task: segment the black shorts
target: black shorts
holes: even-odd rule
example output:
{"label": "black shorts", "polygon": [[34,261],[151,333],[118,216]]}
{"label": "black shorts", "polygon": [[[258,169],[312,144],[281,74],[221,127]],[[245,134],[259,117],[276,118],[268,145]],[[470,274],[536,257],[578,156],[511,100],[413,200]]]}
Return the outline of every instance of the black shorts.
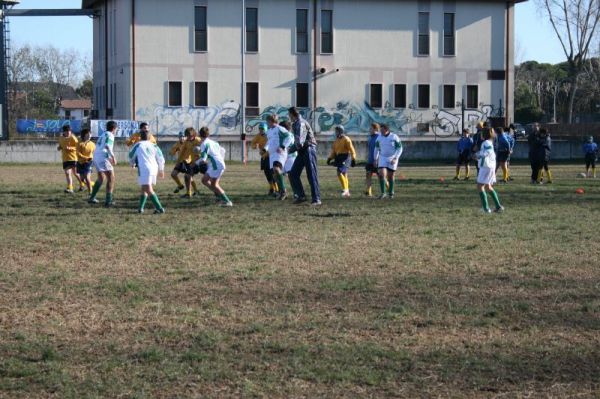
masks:
{"label": "black shorts", "polygon": [[365,169],[367,173],[376,174],[378,173],[378,168],[372,163],[368,163],[365,165]]}
{"label": "black shorts", "polygon": [[281,169],[283,169],[283,165],[278,161],[274,161],[273,164],[273,168],[277,167]]}
{"label": "black shorts", "polygon": [[71,169],[76,168],[77,164],[77,162],[75,161],[65,161],[67,162],[63,162],[63,170]]}
{"label": "black shorts", "polygon": [[197,164],[195,163],[190,166],[188,174],[195,175],[199,173],[204,174],[206,173],[208,168],[208,164],[207,163],[203,163]]}
{"label": "black shorts", "polygon": [[497,161],[500,162],[505,162],[509,161],[510,157],[510,153],[509,151],[501,150],[503,151],[498,151],[497,156]]}
{"label": "black shorts", "polygon": [[261,158],[260,165],[260,170],[268,170],[270,169],[269,158],[267,157],[265,158]]}
{"label": "black shorts", "polygon": [[92,162],[90,161],[91,162],[81,163],[77,162],[76,168],[77,174],[81,176],[85,176],[91,173],[92,169]]}
{"label": "black shorts", "polygon": [[461,152],[463,153],[459,153],[456,163],[458,165],[463,165],[468,164],[472,161],[471,152]]}
{"label": "black shorts", "polygon": [[185,162],[179,162],[174,168],[174,170],[180,173],[187,174],[191,171],[192,165]]}
{"label": "black shorts", "polygon": [[350,154],[340,154],[336,155],[334,160],[334,164],[336,167],[338,172],[343,173],[347,173],[349,167],[350,167],[352,159]]}
{"label": "black shorts", "polygon": [[586,154],[585,157],[586,167],[588,167],[589,169],[590,166],[595,168],[596,164],[597,158],[596,154],[592,153],[593,154]]}

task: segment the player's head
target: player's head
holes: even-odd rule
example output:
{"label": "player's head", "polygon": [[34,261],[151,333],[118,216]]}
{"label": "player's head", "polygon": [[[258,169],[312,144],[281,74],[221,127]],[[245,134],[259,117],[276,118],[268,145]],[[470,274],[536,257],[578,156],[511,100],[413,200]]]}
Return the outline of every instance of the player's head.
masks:
{"label": "player's head", "polygon": [[184,130],[184,135],[188,140],[193,141],[195,138],[197,134],[194,128],[193,127],[189,127]]}
{"label": "player's head", "polygon": [[464,137],[468,137],[470,133],[468,128],[464,128],[462,131],[462,136]]}
{"label": "player's head", "polygon": [[373,134],[379,133],[381,129],[381,126],[377,123],[372,123],[370,127],[370,133]]}
{"label": "player's head", "polygon": [[178,134],[178,138],[180,142],[183,142],[185,139],[185,135],[183,131],[180,131]]}
{"label": "player's head", "polygon": [[485,127],[485,123],[483,121],[479,121],[477,124],[477,128],[479,129],[483,129]]}
{"label": "player's head", "polygon": [[296,121],[299,117],[299,112],[297,108],[296,107],[292,107],[288,109],[288,113],[292,121]]}
{"label": "player's head", "polygon": [[587,142],[589,143],[593,143],[594,140],[592,136],[590,136],[587,138]]}
{"label": "player's head", "polygon": [[200,138],[204,139],[209,137],[210,133],[209,128],[207,127],[202,127],[199,132],[199,134]]}
{"label": "player's head", "polygon": [[142,122],[139,126],[140,132],[145,131],[147,132],[149,128],[149,127],[148,123],[144,122]]}
{"label": "player's head", "polygon": [[389,127],[388,125],[384,123],[385,124],[381,124],[381,131],[384,136],[387,136],[389,133],[390,132]]}
{"label": "player's head", "polygon": [[497,128],[493,128],[494,132],[496,136],[499,136],[503,134],[503,128],[501,127],[495,127]]}
{"label": "player's head", "polygon": [[114,132],[117,130],[117,124],[115,121],[111,120],[107,122],[106,127],[106,131],[113,133]]}
{"label": "player's head", "polygon": [[269,114],[266,119],[269,126],[272,127],[278,124],[278,116],[275,114]]}
{"label": "player's head", "polygon": [[148,140],[149,134],[150,133],[146,130],[141,130],[140,133],[140,140],[143,141],[144,141]]}
{"label": "player's head", "polygon": [[289,131],[290,129],[291,131],[291,124],[290,122],[286,120],[287,121],[282,121],[278,124],[282,127]]}
{"label": "player's head", "polygon": [[263,122],[258,125],[259,134],[265,134],[268,128],[266,123]]}
{"label": "player's head", "polygon": [[503,129],[504,132],[509,133],[511,129],[509,126],[505,126]]}
{"label": "player's head", "polygon": [[90,138],[90,129],[86,128],[83,128],[80,134],[81,139],[85,141],[89,140]]}
{"label": "player's head", "polygon": [[495,134],[494,130],[490,128],[483,128],[481,132],[482,138],[485,140],[492,140],[496,137]]}
{"label": "player's head", "polygon": [[344,135],[345,134],[345,130],[343,126],[341,125],[339,125],[335,127],[335,131],[336,137],[340,137]]}
{"label": "player's head", "polygon": [[543,128],[540,128],[539,132],[540,136],[544,137],[548,135],[548,131],[545,127],[541,127]]}
{"label": "player's head", "polygon": [[62,134],[65,136],[69,136],[71,133],[71,128],[69,124],[62,126]]}

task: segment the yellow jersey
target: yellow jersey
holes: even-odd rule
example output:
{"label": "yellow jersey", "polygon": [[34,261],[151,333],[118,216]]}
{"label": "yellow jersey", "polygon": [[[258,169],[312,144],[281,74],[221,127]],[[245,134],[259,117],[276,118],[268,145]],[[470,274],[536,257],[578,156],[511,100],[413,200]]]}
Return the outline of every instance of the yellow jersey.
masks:
{"label": "yellow jersey", "polygon": [[183,151],[183,148],[185,144],[185,140],[184,142],[177,141],[171,148],[169,152],[172,156],[178,155],[176,162],[179,163],[184,161],[185,160],[181,157],[185,155]]}
{"label": "yellow jersey", "polygon": [[264,150],[268,140],[266,135],[261,134],[257,134],[252,140],[249,146],[253,149],[258,149],[260,153],[262,158],[265,159],[269,156],[268,151]]}
{"label": "yellow jersey", "polygon": [[[135,132],[137,133],[134,133],[127,139],[126,144],[129,148],[135,144],[140,141],[141,141],[141,135],[139,132]],[[149,132],[148,139],[148,140],[154,144],[158,143],[157,142],[154,136],[150,133]]]}
{"label": "yellow jersey", "polygon": [[191,141],[186,139],[182,146],[178,159],[182,162],[190,163],[195,160],[199,159],[199,154],[194,154],[193,149],[201,144],[201,140],[198,136]]}
{"label": "yellow jersey", "polygon": [[78,140],[75,136],[71,134],[71,135],[67,137],[63,136],[59,137],[58,141],[59,143],[58,147],[62,152],[62,161],[64,162],[77,161],[77,150]]}
{"label": "yellow jersey", "polygon": [[329,159],[334,159],[337,155],[346,154],[351,154],[352,160],[356,160],[356,153],[353,145],[351,139],[347,136],[343,135],[335,140],[333,144],[332,150],[329,156]]}
{"label": "yellow jersey", "polygon": [[93,157],[93,154],[95,150],[95,143],[90,140],[87,141],[79,142],[77,146],[77,159],[79,163],[86,163],[92,161]]}

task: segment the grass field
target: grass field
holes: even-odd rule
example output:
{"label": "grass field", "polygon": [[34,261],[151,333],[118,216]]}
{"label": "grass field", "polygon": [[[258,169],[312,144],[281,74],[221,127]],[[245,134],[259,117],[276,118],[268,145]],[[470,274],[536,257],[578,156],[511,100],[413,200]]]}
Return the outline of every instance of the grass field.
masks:
{"label": "grass field", "polygon": [[[134,171],[118,167],[115,210],[88,206],[82,194],[66,195],[60,166],[0,166],[0,398],[154,397],[510,397],[600,397],[600,180],[574,179],[581,165],[555,167],[554,185],[530,186],[526,166],[515,167],[515,182],[497,187],[507,212],[489,215],[479,213],[479,200],[473,182],[451,182],[453,167],[404,166],[394,201],[361,198],[363,169],[351,170],[352,199],[337,198],[338,184],[333,168],[322,167],[323,206],[317,209],[269,200],[257,165],[230,165],[222,183],[236,205],[230,209],[218,208],[209,194],[187,201],[176,198],[170,178],[158,183],[166,215],[136,214],[137,190]],[[585,187],[585,195],[575,195],[576,187]]]}

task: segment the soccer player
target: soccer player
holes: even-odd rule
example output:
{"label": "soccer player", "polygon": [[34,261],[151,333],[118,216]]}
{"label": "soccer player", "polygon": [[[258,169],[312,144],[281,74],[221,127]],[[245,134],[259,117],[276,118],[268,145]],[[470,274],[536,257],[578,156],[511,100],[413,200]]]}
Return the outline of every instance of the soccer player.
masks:
{"label": "soccer player", "polygon": [[272,169],[270,168],[269,161],[269,153],[266,147],[267,143],[267,138],[266,134],[267,128],[267,123],[260,123],[258,126],[258,134],[251,140],[250,147],[253,149],[258,149],[261,157],[260,166],[261,170],[262,170],[269,185],[269,196],[274,196],[278,190],[277,183],[274,181]]}
{"label": "soccer player", "polygon": [[342,197],[350,197],[348,176],[347,174],[349,166],[354,167],[356,160],[356,152],[350,138],[345,134],[345,130],[343,126],[340,125],[335,127],[336,140],[334,141],[331,152],[327,160],[327,164],[329,165],[333,162],[337,169],[337,175],[342,187]]}
{"label": "soccer player", "polygon": [[497,159],[496,172],[499,167],[502,167],[503,177],[502,182],[507,183],[509,180],[510,175],[509,166],[510,157],[513,151],[514,145],[514,139],[510,134],[510,130],[507,126],[503,129],[498,127],[498,132],[496,142],[498,151],[497,155]]}
{"label": "soccer player", "polygon": [[[286,161],[284,165],[283,170],[284,175],[287,175],[290,186],[293,188],[291,181],[290,173],[297,156],[297,152],[293,140],[291,144],[288,148],[288,152]],[[282,127],[291,132],[291,123],[288,121],[283,121],[279,123]],[[296,193],[294,193],[294,199],[297,199],[298,197]]]}
{"label": "soccer player", "polygon": [[77,149],[78,139],[73,135],[69,125],[64,125],[62,129],[62,134],[60,138],[59,136],[57,150],[61,152],[63,165],[63,170],[65,174],[67,186],[64,192],[67,193],[74,193],[72,176],[75,175],[81,186],[82,182],[76,172],[77,158]]}
{"label": "soccer player", "polygon": [[496,212],[500,212],[504,211],[504,207],[500,203],[497,193],[493,188],[493,184],[496,183],[496,156],[494,150],[493,141],[495,137],[493,129],[485,128],[481,132],[482,137],[484,140],[481,144],[480,149],[476,154],[476,159],[478,160],[479,170],[477,178],[477,187],[482,204],[482,211],[485,213],[491,213],[488,202],[486,191],[491,195],[496,207]]}
{"label": "soccer player", "polygon": [[540,142],[538,147],[536,157],[538,161],[538,170],[537,183],[541,184],[543,180],[543,174],[545,170],[547,177],[547,183],[552,185],[553,181],[552,173],[549,169],[549,163],[551,151],[551,140],[550,135],[546,128],[540,128],[539,133],[539,138]]}
{"label": "soccer player", "polygon": [[136,143],[140,141],[142,132],[146,132],[148,135],[148,140],[153,143],[156,144],[157,142],[154,136],[150,133],[149,132],[149,127],[148,123],[144,122],[142,122],[139,126],[139,131],[133,134],[127,139],[126,144],[129,147],[133,146]]}
{"label": "soccer player", "polygon": [[[398,165],[398,161],[402,153],[403,149],[401,141],[399,137],[395,133],[391,133],[387,124],[381,124],[381,133],[377,139],[375,147],[375,157],[377,161],[379,176],[379,181],[381,193],[380,199],[390,198],[394,198],[394,175]],[[386,195],[386,181],[387,183],[388,192]]]}
{"label": "soccer player", "polygon": [[166,212],[153,188],[156,183],[157,174],[164,179],[164,170],[165,160],[161,150],[157,145],[149,141],[149,133],[143,130],[140,134],[140,141],[135,144],[129,153],[129,160],[132,167],[138,166],[138,183],[141,187],[141,192],[138,210],[138,213],[143,213],[148,198],[149,196],[155,207],[154,214],[161,214]]}
{"label": "soccer player", "polygon": [[372,198],[372,177],[374,174],[377,175],[377,167],[375,164],[375,145],[380,132],[380,125],[377,123],[372,123],[370,127],[370,135],[368,139],[367,146],[367,162],[365,167],[366,173],[366,188],[365,195]]}
{"label": "soccer player", "polygon": [[313,131],[309,123],[303,118],[295,107],[291,107],[288,111],[289,116],[292,123],[292,127],[297,155],[297,157],[289,174],[294,194],[298,196],[294,203],[299,204],[306,202],[306,198],[303,185],[301,179],[301,175],[304,168],[306,168],[308,180],[311,188],[312,206],[320,206],[321,204],[317,162],[317,142]]}
{"label": "soccer player", "polygon": [[106,181],[106,190],[105,207],[111,207],[115,205],[113,198],[113,194],[115,182],[115,178],[114,167],[117,163],[115,155],[113,151],[115,137],[114,135],[117,130],[117,123],[111,120],[106,123],[106,130],[98,139],[93,156],[93,163],[98,173],[98,177],[93,187],[88,203],[95,204],[99,202],[96,197],[105,179]]}
{"label": "soccer player", "polygon": [[[583,150],[585,158],[586,166],[586,176],[596,178],[596,164],[597,156],[599,151],[598,146],[594,141],[591,135],[587,140],[587,141],[583,146]],[[590,166],[592,173],[590,176]]]}
{"label": "soccer player", "polygon": [[79,191],[83,191],[84,184],[90,194],[92,190],[91,174],[93,157],[96,145],[90,140],[90,129],[84,128],[81,132],[81,140],[77,146],[77,173],[79,176],[82,183]]}
{"label": "soccer player", "polygon": [[469,131],[466,127],[462,132],[462,135],[457,144],[458,157],[456,163],[456,174],[454,180],[460,180],[460,169],[463,164],[465,167],[465,180],[468,180],[470,177],[470,165],[472,152],[473,142],[472,138],[469,137]]}
{"label": "soccer player", "polygon": [[220,180],[226,168],[224,160],[224,156],[225,150],[220,146],[218,142],[214,141],[209,138],[210,133],[208,127],[204,127],[200,129],[200,137],[202,141],[201,145],[193,151],[199,152],[199,158],[196,162],[196,165],[207,164],[207,169],[205,174],[202,179],[202,183],[212,191],[217,196],[222,200],[221,206],[230,207],[234,205],[220,185]]}
{"label": "soccer player", "polygon": [[185,141],[185,136],[183,132],[179,132],[178,140],[171,148],[169,152],[171,156],[177,155],[175,166],[170,175],[177,185],[176,190],[175,188],[174,193],[178,193],[185,188],[179,177],[179,173],[183,173],[184,175],[188,172],[181,167],[181,163],[185,160],[181,157],[185,155],[183,148]]}
{"label": "soccer player", "polygon": [[[192,176],[193,175],[192,170],[193,165],[198,158],[198,155],[194,153],[194,149],[201,144],[201,140],[197,135],[195,128],[189,127],[184,130],[184,134],[186,139],[183,145],[179,156],[182,160],[178,166],[178,170],[185,174],[184,180],[185,182],[186,193],[180,196],[183,198],[190,198],[194,195],[198,194],[198,188]],[[192,192],[192,187],[193,189],[193,195]]]}
{"label": "soccer player", "polygon": [[288,149],[294,142],[294,137],[288,130],[283,127],[278,125],[278,117],[274,114],[270,114],[267,118],[267,122],[269,129],[267,132],[267,146],[269,153],[269,165],[273,172],[273,177],[276,182],[279,189],[276,198],[279,200],[284,200],[288,197],[283,175],[284,175],[283,169],[287,159]]}

